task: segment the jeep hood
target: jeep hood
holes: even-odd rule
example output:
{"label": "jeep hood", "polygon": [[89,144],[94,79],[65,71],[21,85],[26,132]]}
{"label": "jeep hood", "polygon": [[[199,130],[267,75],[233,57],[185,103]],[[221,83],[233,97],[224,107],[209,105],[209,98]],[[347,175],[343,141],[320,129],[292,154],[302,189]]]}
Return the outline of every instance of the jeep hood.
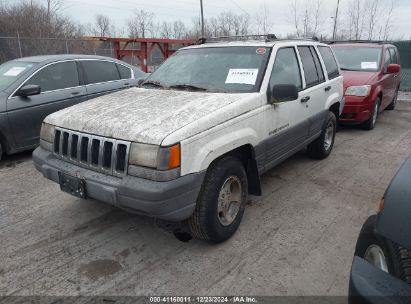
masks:
{"label": "jeep hood", "polygon": [[[178,130],[180,138],[172,137],[180,141],[259,106],[260,102],[255,102],[255,96],[260,96],[259,93],[236,94],[197,92],[135,88],[121,91],[93,99],[49,115],[45,120],[46,123],[76,131],[107,137],[129,141],[160,145],[167,136]],[[213,113],[212,118],[206,119]],[[254,102],[248,102],[252,98]]]}

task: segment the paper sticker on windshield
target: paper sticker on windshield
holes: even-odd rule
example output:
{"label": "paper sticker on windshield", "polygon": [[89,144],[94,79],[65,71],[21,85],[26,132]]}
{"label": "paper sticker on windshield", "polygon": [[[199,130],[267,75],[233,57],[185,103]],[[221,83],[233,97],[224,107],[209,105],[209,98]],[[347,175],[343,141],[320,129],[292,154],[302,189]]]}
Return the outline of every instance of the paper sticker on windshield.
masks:
{"label": "paper sticker on windshield", "polygon": [[361,69],[377,69],[378,67],[377,62],[362,62],[361,65]]}
{"label": "paper sticker on windshield", "polygon": [[225,83],[228,84],[244,84],[255,85],[257,79],[258,73],[258,69],[230,69],[227,76]]}
{"label": "paper sticker on windshield", "polygon": [[266,52],[267,51],[266,48],[257,48],[256,51],[257,54],[260,55],[264,55]]}
{"label": "paper sticker on windshield", "polygon": [[27,69],[24,67],[13,67],[3,74],[3,76],[17,76],[25,70]]}

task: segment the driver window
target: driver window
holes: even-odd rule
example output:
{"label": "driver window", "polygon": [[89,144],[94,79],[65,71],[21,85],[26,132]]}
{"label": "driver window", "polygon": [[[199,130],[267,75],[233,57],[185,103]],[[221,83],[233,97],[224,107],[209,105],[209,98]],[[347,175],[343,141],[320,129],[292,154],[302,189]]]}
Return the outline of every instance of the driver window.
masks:
{"label": "driver window", "polygon": [[302,83],[300,70],[298,61],[295,50],[293,47],[283,48],[278,50],[273,68],[269,85],[271,91],[275,85],[284,84],[291,84],[297,86],[298,90],[302,90]]}
{"label": "driver window", "polygon": [[76,64],[73,60],[70,62],[65,62],[53,64],[44,68],[35,74],[32,78],[27,81],[25,85],[31,84],[32,85],[39,85],[41,89],[41,92],[45,92],[50,91],[68,88],[79,86],[79,82]]}

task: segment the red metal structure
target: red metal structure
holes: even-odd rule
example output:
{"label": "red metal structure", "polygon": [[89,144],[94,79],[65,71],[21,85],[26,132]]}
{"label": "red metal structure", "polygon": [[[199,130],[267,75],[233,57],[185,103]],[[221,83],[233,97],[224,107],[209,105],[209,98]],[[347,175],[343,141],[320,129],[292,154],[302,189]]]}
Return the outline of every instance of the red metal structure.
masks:
{"label": "red metal structure", "polygon": [[[147,61],[151,53],[155,47],[158,47],[165,59],[167,58],[175,52],[170,46],[175,45],[185,46],[194,44],[196,42],[192,40],[159,39],[153,38],[137,38],[133,39],[125,38],[106,38],[104,37],[99,40],[104,41],[111,42],[116,58],[121,60],[125,57],[130,56],[130,57],[134,56],[138,58],[140,62],[141,67],[144,72],[148,72]],[[140,45],[140,49],[128,49],[129,45],[134,43],[138,43]]]}

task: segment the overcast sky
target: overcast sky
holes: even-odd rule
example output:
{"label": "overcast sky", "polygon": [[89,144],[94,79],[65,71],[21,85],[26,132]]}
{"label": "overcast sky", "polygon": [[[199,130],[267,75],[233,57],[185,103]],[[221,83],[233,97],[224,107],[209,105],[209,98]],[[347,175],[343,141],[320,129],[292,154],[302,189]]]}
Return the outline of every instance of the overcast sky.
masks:
{"label": "overcast sky", "polygon": [[[64,0],[64,13],[69,16],[74,20],[83,23],[93,23],[95,14],[103,14],[109,16],[115,24],[118,29],[123,27],[127,35],[126,21],[132,14],[134,10],[145,9],[143,10],[155,12],[156,21],[160,22],[165,21],[172,21],[180,19],[188,25],[192,25],[192,18],[199,16],[199,4],[200,0]],[[272,33],[285,35],[294,31],[289,20],[290,15],[289,0],[203,0],[205,17],[213,17],[224,11],[231,11],[239,14],[244,13],[248,13],[253,19],[265,2],[269,10],[270,15],[272,15]],[[411,39],[411,33],[410,29],[411,21],[411,0],[394,0],[396,4],[395,17],[395,38],[406,39]],[[322,28],[324,34],[331,35],[333,22],[331,18],[335,13],[335,9],[337,0],[324,0],[324,16],[326,17]],[[342,11],[352,0],[340,0]],[[379,0],[383,2],[388,2],[391,0]],[[340,18],[346,17],[341,14]]]}

